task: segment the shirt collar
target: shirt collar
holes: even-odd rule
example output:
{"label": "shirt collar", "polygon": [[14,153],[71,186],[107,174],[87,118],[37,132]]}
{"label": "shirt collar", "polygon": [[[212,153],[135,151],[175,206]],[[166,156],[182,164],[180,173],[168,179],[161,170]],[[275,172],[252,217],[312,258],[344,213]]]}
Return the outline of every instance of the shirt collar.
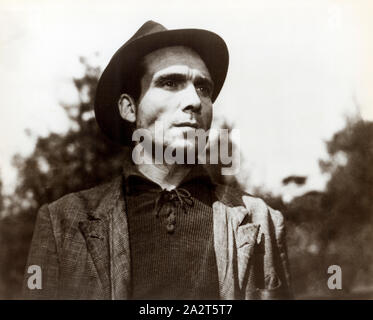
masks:
{"label": "shirt collar", "polygon": [[[137,166],[133,163],[132,158],[128,158],[124,160],[123,171],[123,175],[125,183],[126,192],[130,192],[132,183],[137,183],[141,182],[144,183],[149,184],[149,187],[162,189],[159,185],[149,179],[138,170]],[[192,169],[182,181],[179,186],[180,187],[185,184],[197,179],[199,180],[198,183],[213,184],[209,174],[203,166],[204,165],[196,164]]]}

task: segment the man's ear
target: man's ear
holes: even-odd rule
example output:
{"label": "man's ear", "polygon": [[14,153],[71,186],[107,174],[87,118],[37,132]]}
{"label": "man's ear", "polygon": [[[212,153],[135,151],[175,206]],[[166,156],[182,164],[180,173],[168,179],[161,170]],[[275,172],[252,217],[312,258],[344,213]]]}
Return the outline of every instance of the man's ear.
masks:
{"label": "man's ear", "polygon": [[136,105],[134,100],[130,95],[126,94],[121,94],[120,99],[119,97],[118,104],[119,112],[122,118],[132,123],[136,122]]}

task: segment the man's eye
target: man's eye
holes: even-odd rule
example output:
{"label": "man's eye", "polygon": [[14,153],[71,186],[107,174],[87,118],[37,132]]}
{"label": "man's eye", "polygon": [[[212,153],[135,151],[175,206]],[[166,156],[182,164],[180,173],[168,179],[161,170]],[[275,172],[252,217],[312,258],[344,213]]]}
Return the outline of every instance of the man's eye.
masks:
{"label": "man's eye", "polygon": [[164,82],[164,86],[168,87],[172,87],[172,88],[177,86],[177,83],[176,82],[171,80],[168,80]]}
{"label": "man's eye", "polygon": [[206,96],[211,94],[211,91],[209,87],[203,86],[198,86],[197,89],[199,91],[204,95],[206,95]]}

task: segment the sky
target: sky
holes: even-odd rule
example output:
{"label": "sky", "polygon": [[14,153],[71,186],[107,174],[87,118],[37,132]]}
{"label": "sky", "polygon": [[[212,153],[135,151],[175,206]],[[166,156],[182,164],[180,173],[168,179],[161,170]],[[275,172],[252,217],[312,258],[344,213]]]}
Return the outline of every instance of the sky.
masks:
{"label": "sky", "polygon": [[[147,20],[156,20],[169,29],[188,28],[201,28],[216,32],[226,41],[230,54],[230,64],[226,82],[214,106],[215,115],[226,117],[240,132],[240,145],[243,156],[242,169],[248,172],[247,185],[261,186],[276,194],[282,194],[286,199],[309,190],[323,190],[328,177],[320,172],[318,160],[327,157],[325,142],[344,125],[346,117],[357,114],[365,120],[373,120],[373,59],[373,6],[370,0],[325,0],[197,1],[139,0],[135,1],[53,0],[0,0],[0,93],[2,98],[0,110],[0,173],[5,193],[11,194],[17,181],[16,171],[12,165],[12,157],[17,153],[25,156],[32,152],[37,136],[44,136],[51,132],[63,133],[71,125],[59,103],[76,103],[78,97],[71,80],[82,75],[83,69],[79,62],[79,56],[88,57],[89,61],[104,68],[116,50]],[[282,179],[290,175],[308,176],[306,185],[301,188],[281,185]]]}

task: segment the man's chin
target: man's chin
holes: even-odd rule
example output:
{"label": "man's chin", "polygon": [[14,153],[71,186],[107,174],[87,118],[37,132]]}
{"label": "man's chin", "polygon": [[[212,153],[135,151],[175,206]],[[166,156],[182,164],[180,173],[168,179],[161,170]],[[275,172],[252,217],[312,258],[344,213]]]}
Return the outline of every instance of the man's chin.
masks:
{"label": "man's chin", "polygon": [[179,151],[185,151],[185,152],[189,150],[191,151],[195,149],[196,144],[193,140],[193,142],[186,139],[177,139],[168,144],[165,145],[167,145],[166,149],[167,148]]}
{"label": "man's chin", "polygon": [[179,163],[187,164],[192,160],[190,159],[195,159],[196,145],[194,142],[186,140],[187,139],[175,139],[170,143],[166,143],[164,149],[164,153],[165,161],[168,162],[172,160],[176,160]]}

